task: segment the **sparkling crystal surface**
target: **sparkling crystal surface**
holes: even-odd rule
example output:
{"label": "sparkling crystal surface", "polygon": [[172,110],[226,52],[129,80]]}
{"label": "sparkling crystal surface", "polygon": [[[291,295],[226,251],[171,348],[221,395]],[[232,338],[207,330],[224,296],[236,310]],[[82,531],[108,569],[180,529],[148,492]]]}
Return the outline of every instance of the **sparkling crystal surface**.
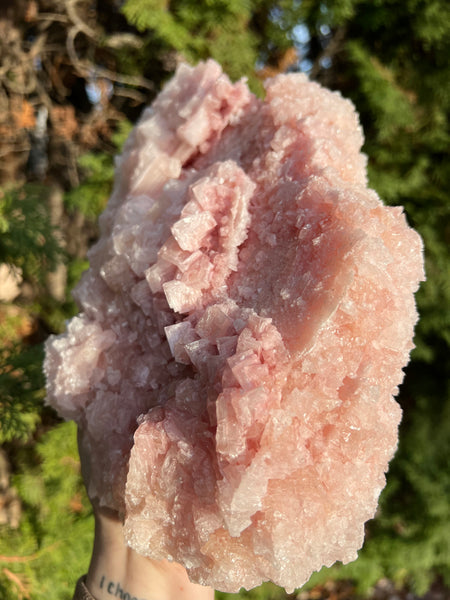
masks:
{"label": "sparkling crystal surface", "polygon": [[417,314],[413,295],[424,276],[421,239],[407,224],[401,207],[385,207],[375,192],[367,188],[365,156],[360,152],[363,136],[352,103],[297,74],[281,75],[267,82],[265,101],[254,98],[243,81],[232,84],[213,60],[194,67],[183,65],[139,121],[117,162],[115,188],[100,222],[102,236],[89,253],[90,267],[74,292],[81,311],[69,324],[66,334],[48,340],[45,366],[49,402],[66,418],[75,419],[83,428],[93,459],[90,494],[121,513],[128,544],[146,556],[171,559],[185,565],[192,580],[231,593],[270,580],[289,589],[302,585],[321,565],[354,560],[363,540],[364,522],[373,517],[390,459],[395,452],[401,411],[394,399],[408,361]]}

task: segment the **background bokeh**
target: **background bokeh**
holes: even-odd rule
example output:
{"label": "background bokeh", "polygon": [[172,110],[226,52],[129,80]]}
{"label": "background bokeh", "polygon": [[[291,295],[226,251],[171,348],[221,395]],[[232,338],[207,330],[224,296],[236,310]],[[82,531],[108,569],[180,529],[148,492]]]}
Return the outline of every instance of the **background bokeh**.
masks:
{"label": "background bokeh", "polygon": [[77,312],[69,292],[87,265],[85,253],[97,236],[96,221],[109,196],[114,170],[113,160],[134,122],[181,61],[195,62],[213,56],[233,79],[245,76],[254,92],[262,95],[262,79],[287,71],[300,71],[354,101],[365,131],[370,183],[388,204],[404,206],[410,223],[424,239],[427,280],[416,296],[420,315],[412,358],[398,399],[404,410],[398,453],[392,462],[376,518],[367,524],[366,542],[356,562],[344,567],[340,564],[314,575],[306,588],[291,595],[270,585],[236,595],[217,593],[217,599],[345,599],[357,595],[378,598],[450,598],[450,408],[449,385],[450,307],[450,184],[448,119],[450,106],[450,6],[447,0],[101,0],[17,0],[0,3],[0,600],[70,600],[77,578],[87,570],[93,534],[92,512],[81,482],[74,423],[64,423],[43,403],[42,344],[50,333],[63,332],[65,320]]}

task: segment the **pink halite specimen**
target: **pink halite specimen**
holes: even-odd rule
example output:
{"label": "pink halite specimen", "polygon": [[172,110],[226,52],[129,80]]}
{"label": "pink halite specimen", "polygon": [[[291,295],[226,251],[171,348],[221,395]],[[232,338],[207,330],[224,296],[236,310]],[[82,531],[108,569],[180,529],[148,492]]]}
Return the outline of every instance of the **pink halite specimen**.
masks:
{"label": "pink halite specimen", "polygon": [[408,227],[401,208],[384,207],[375,192],[367,189],[361,130],[352,104],[298,74],[279,76],[267,82],[265,102],[252,96],[243,81],[232,85],[216,63],[209,61],[194,68],[183,65],[140,120],[117,163],[117,179],[112,197],[101,219],[101,238],[89,253],[90,265],[75,293],[82,312],[69,323],[67,333],[48,341],[46,364],[49,400],[64,417],[75,419],[82,427],[94,460],[90,494],[122,513],[127,542],[141,554],[182,562],[193,581],[231,592],[269,580],[291,589],[304,583],[323,564],[352,561],[363,542],[363,523],[373,516],[389,462],[395,450],[401,411],[394,399],[411,347],[416,314],[413,295],[423,274],[420,237]]}

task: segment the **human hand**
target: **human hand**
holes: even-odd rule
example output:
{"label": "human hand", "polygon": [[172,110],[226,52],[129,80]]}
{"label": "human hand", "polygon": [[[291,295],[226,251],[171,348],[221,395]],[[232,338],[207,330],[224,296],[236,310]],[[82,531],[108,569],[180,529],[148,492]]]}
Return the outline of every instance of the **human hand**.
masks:
{"label": "human hand", "polygon": [[[122,523],[117,512],[101,506],[95,498],[91,498],[95,519],[95,534],[93,552],[86,580],[86,585],[92,595],[98,600],[112,600],[116,598],[122,600],[213,600],[215,591],[211,588],[190,583],[184,567],[168,560],[158,561],[141,556],[128,546],[124,538]],[[83,431],[79,428],[78,441],[82,474],[87,490],[89,481],[91,458],[83,438]]]}

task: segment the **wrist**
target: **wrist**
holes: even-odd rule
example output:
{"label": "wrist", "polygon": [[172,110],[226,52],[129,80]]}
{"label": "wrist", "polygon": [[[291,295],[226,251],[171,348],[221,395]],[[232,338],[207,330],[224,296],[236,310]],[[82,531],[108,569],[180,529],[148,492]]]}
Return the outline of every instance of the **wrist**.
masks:
{"label": "wrist", "polygon": [[155,561],[142,556],[127,546],[123,534],[122,523],[115,517],[99,510],[96,515],[94,548],[90,565],[86,580],[87,587],[96,600],[213,600],[214,593],[213,589],[193,584],[189,581],[186,571],[181,565],[167,561]]}

